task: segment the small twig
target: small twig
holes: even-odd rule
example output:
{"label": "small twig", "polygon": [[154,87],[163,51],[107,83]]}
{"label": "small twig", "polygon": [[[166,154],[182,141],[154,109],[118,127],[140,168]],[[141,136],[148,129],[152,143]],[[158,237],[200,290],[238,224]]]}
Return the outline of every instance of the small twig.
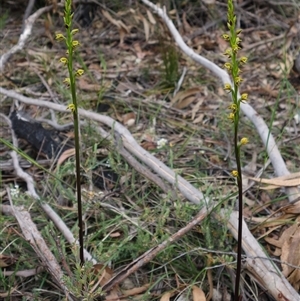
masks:
{"label": "small twig", "polygon": [[59,97],[55,96],[47,82],[44,78],[38,71],[34,69],[34,71],[36,74],[40,79],[49,94],[51,98],[55,103],[60,103],[58,102],[58,98]]}
{"label": "small twig", "polygon": [[210,254],[208,254],[207,265],[207,276],[209,288],[209,293],[207,297],[207,300],[205,301],[210,301],[213,297],[213,282],[212,269],[210,268],[212,263],[212,255]]}
{"label": "small twig", "polygon": [[177,94],[181,87],[185,77],[187,70],[187,69],[188,68],[184,67],[180,78],[176,86],[176,89],[174,90],[173,97]]}
{"label": "small twig", "polygon": [[22,30],[24,30],[26,18],[27,19],[31,13],[33,8],[35,4],[35,0],[29,0],[23,17],[23,25]]}
{"label": "small twig", "polygon": [[[44,267],[40,266],[39,267],[32,269],[23,270],[19,271],[8,271],[6,270],[2,271],[3,275],[6,276],[12,276],[12,275],[25,278],[28,277],[36,276],[36,275],[45,271]],[[10,210],[4,209],[6,210],[3,210],[8,212]],[[5,204],[4,206],[6,206]]]}
{"label": "small twig", "polygon": [[70,278],[72,278],[73,275],[70,269],[69,265],[68,265],[60,243],[60,236],[56,236],[50,228],[50,231],[49,231],[54,241],[55,241],[56,247],[58,251],[62,265]]}

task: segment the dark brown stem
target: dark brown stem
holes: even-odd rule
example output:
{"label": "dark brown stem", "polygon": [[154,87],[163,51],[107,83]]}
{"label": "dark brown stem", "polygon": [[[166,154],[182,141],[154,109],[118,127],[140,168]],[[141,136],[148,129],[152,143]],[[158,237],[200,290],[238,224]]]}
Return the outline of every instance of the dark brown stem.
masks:
{"label": "dark brown stem", "polygon": [[238,138],[238,121],[235,125],[234,132],[235,130],[234,137],[235,153],[237,166],[238,178],[237,176],[238,194],[238,210],[239,214],[238,219],[238,237],[237,260],[237,266],[236,273],[235,290],[234,301],[240,301],[240,282],[241,274],[242,252],[242,233],[243,211],[243,197],[242,176],[241,163],[240,152],[240,148]]}

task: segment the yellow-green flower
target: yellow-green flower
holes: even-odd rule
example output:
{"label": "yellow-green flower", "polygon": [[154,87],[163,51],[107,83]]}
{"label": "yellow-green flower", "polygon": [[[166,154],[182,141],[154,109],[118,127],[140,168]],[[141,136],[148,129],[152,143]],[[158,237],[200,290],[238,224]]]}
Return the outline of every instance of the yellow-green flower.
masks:
{"label": "yellow-green flower", "polygon": [[233,53],[237,53],[239,49],[240,51],[241,48],[237,45],[239,44],[236,44],[232,46],[232,51]]}
{"label": "yellow-green flower", "polygon": [[75,105],[72,103],[70,103],[67,107],[67,109],[71,110],[73,113],[75,110]]}
{"label": "yellow-green flower", "polygon": [[248,60],[247,57],[243,57],[245,56],[241,57],[239,61],[240,61],[241,64],[246,64],[247,60]]}
{"label": "yellow-green flower", "polygon": [[56,33],[55,39],[58,41],[62,41],[65,40],[65,39],[64,35],[60,33]]}
{"label": "yellow-green flower", "polygon": [[237,105],[233,103],[228,107],[232,112],[232,113],[236,113],[237,109]]}
{"label": "yellow-green flower", "polygon": [[66,57],[62,57],[61,59],[60,57],[60,62],[64,64],[65,65],[68,63],[68,59]]}
{"label": "yellow-green flower", "polygon": [[238,76],[238,77],[235,78],[235,83],[237,86],[244,80],[242,78]]}
{"label": "yellow-green flower", "polygon": [[232,67],[231,63],[227,62],[224,64],[224,68],[228,70],[229,72],[232,68]]}
{"label": "yellow-green flower", "polygon": [[238,29],[237,31],[236,29],[236,34],[239,35],[242,31],[242,29]]}
{"label": "yellow-green flower", "polygon": [[233,49],[229,48],[225,50],[227,51],[223,52],[225,53],[223,54],[229,58],[231,58],[232,54],[232,50]]}
{"label": "yellow-green flower", "polygon": [[73,41],[72,42],[72,47],[75,48],[79,46],[80,45],[79,41],[75,40]]}
{"label": "yellow-green flower", "polygon": [[79,32],[79,29],[73,29],[71,32],[72,35],[74,35]]}
{"label": "yellow-green flower", "polygon": [[244,145],[248,143],[249,142],[248,138],[244,137],[240,140],[240,145]]}
{"label": "yellow-green flower", "polygon": [[241,38],[237,37],[236,39],[236,43],[237,45],[240,44],[241,40],[242,42]]}
{"label": "yellow-green flower", "polygon": [[68,77],[64,79],[63,82],[64,83],[67,85],[70,85],[71,82],[69,77]]}
{"label": "yellow-green flower", "polygon": [[231,85],[228,83],[227,82],[224,86],[224,90],[230,92],[231,92]]}
{"label": "yellow-green flower", "polygon": [[248,94],[247,93],[243,93],[241,96],[241,100],[242,102],[246,102],[248,98]]}
{"label": "yellow-green flower", "polygon": [[82,69],[78,69],[75,74],[75,76],[79,77],[83,75],[84,74],[84,70]]}
{"label": "yellow-green flower", "polygon": [[230,36],[227,34],[223,34],[222,37],[225,41],[229,41],[230,40]]}
{"label": "yellow-green flower", "polygon": [[233,177],[238,177],[238,171],[237,170],[233,170],[231,173]]}
{"label": "yellow-green flower", "polygon": [[232,121],[234,121],[235,117],[235,115],[232,111],[228,116],[228,120],[229,119]]}

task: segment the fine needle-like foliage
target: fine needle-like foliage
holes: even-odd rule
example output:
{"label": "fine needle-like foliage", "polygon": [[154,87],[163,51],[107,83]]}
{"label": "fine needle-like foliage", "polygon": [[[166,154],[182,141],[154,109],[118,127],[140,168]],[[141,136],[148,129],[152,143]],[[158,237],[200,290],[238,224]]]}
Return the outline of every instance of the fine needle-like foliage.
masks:
{"label": "fine needle-like foliage", "polygon": [[56,40],[60,41],[64,41],[67,47],[66,57],[60,57],[60,62],[65,66],[67,66],[69,77],[66,77],[63,82],[69,87],[70,87],[72,103],[69,104],[68,107],[73,113],[74,130],[75,142],[75,148],[76,172],[76,176],[78,215],[79,235],[80,257],[80,261],[83,266],[84,260],[83,235],[82,210],[81,192],[80,173],[81,175],[80,166],[80,138],[79,123],[78,108],[76,94],[76,78],[82,75],[84,72],[81,68],[75,71],[73,68],[73,57],[75,49],[80,45],[78,40],[74,39],[74,35],[78,32],[78,29],[72,29],[73,21],[72,4],[72,0],[66,0],[65,3],[64,21],[66,30],[66,37],[61,33],[56,33]]}
{"label": "fine needle-like foliage", "polygon": [[240,292],[239,287],[240,287],[242,243],[242,232],[243,210],[243,190],[242,181],[241,158],[241,147],[248,143],[248,138],[244,137],[239,140],[239,130],[240,108],[241,103],[247,100],[249,94],[245,93],[239,95],[239,86],[243,80],[240,75],[241,71],[241,66],[247,62],[247,58],[245,57],[238,58],[238,52],[241,48],[240,46],[241,40],[239,36],[242,30],[236,28],[236,17],[234,13],[234,6],[232,0],[228,0],[228,17],[227,26],[229,30],[229,33],[224,33],[223,38],[229,43],[229,47],[224,53],[229,59],[224,66],[232,76],[232,84],[229,83],[225,84],[224,89],[229,93],[231,93],[232,98],[232,102],[229,107],[230,111],[231,111],[228,117],[233,123],[234,139],[234,149],[237,167],[236,170],[232,170],[232,175],[236,178],[238,189],[238,206],[239,210],[238,231],[238,241],[237,262],[237,266],[235,288],[235,301],[240,300]]}

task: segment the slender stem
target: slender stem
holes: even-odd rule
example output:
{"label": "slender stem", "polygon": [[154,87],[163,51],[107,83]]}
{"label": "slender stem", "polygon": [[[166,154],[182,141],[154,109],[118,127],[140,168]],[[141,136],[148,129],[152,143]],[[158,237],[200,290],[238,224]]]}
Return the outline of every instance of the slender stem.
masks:
{"label": "slender stem", "polygon": [[[234,119],[234,143],[235,155],[237,166],[237,171],[238,177],[237,175],[238,197],[238,209],[239,213],[238,222],[238,238],[237,261],[236,277],[235,286],[235,291],[234,300],[239,301],[240,297],[240,282],[241,274],[242,252],[242,232],[243,210],[243,197],[242,176],[241,163],[240,148],[241,146],[238,137],[239,127],[240,101],[238,98],[238,86],[235,81],[238,75],[238,71],[237,56],[233,50],[232,59],[232,63],[233,67],[232,71],[232,75],[234,83],[233,94],[232,92],[233,101],[236,106],[236,113]],[[231,37],[235,42],[237,38],[235,26],[232,26],[230,32],[231,30]],[[232,46],[236,43],[234,42]]]}
{"label": "slender stem", "polygon": [[238,238],[237,261],[237,267],[236,274],[235,289],[234,300],[237,301],[239,300],[240,288],[241,269],[242,255],[242,232],[243,210],[243,197],[242,176],[241,163],[240,152],[240,148],[238,138],[238,127],[239,123],[237,122],[236,121],[234,128],[234,138],[235,154],[237,165],[237,169],[238,175],[237,179],[238,191],[238,213],[239,211],[238,218]]}
{"label": "slender stem", "polygon": [[75,85],[72,86],[72,79],[71,82],[71,87],[73,103],[75,107],[75,109],[73,112],[74,123],[75,145],[75,150],[76,172],[76,177],[77,199],[78,215],[79,237],[79,246],[80,260],[82,266],[84,263],[84,250],[83,231],[82,210],[81,189],[81,178],[80,155],[80,149],[79,120],[77,106],[77,100],[76,96]]}
{"label": "slender stem", "polygon": [[[82,208],[81,191],[81,178],[80,157],[80,147],[79,126],[79,120],[78,113],[77,109],[73,111],[74,123],[75,145],[75,150],[76,172],[76,177],[77,199],[78,215],[79,237],[79,246],[80,262],[82,266],[84,263],[84,248],[83,243],[84,245],[83,234]],[[72,98],[75,94],[75,100],[76,98],[76,94],[75,92],[73,96],[73,90],[72,93]],[[73,103],[75,104],[74,99],[74,97],[73,99]]]}
{"label": "slender stem", "polygon": [[77,199],[78,216],[79,236],[79,246],[80,262],[82,266],[84,263],[84,246],[83,231],[82,210],[81,187],[81,178],[80,155],[80,138],[79,121],[77,100],[75,79],[75,75],[73,71],[73,51],[74,53],[72,42],[73,42],[72,29],[71,1],[70,0],[68,8],[66,5],[66,13],[69,16],[64,16],[68,19],[67,32],[68,59],[68,68],[70,81],[70,85],[72,100],[74,106],[73,111],[75,143],[75,150],[76,172],[76,177]]}

